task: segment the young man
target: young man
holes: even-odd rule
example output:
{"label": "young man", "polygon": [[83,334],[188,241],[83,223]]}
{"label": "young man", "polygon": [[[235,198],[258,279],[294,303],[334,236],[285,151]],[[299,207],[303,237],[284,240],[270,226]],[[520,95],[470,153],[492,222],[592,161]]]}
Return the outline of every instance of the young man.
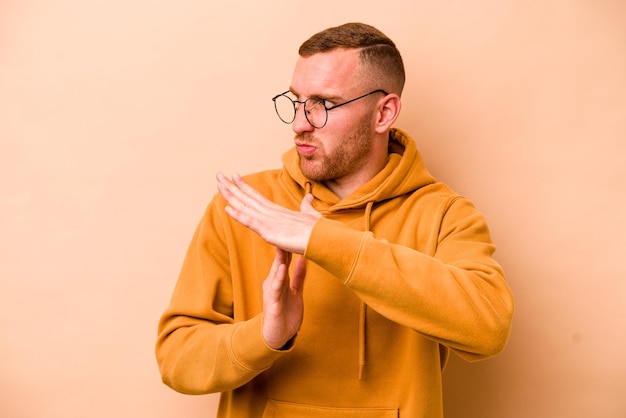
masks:
{"label": "young man", "polygon": [[243,177],[217,175],[219,194],[211,201],[190,245],[171,303],[160,320],[156,353],[164,382],[179,392],[195,394],[221,392],[218,417],[442,417],[442,372],[450,350],[471,361],[499,354],[508,340],[514,303],[502,271],[492,256],[494,249],[485,220],[469,201],[430,176],[410,136],[392,126],[400,112],[404,73],[403,62],[393,42],[378,30],[365,24],[347,24],[317,33],[302,45],[289,90],[273,98],[279,118],[293,125],[295,147],[283,156],[283,168]]}

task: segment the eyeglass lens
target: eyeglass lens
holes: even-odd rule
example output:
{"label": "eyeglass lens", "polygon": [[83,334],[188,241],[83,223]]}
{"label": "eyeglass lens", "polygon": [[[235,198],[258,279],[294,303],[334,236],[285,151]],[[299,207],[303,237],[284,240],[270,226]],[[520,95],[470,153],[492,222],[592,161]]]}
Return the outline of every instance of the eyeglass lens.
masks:
{"label": "eyeglass lens", "polygon": [[[320,128],[325,125],[327,118],[327,111],[322,101],[314,99],[309,99],[305,101],[304,106],[305,116],[308,122],[315,128]],[[297,108],[303,104],[297,102],[283,94],[276,97],[274,101],[276,111],[280,119],[287,124],[292,123],[295,119]]]}

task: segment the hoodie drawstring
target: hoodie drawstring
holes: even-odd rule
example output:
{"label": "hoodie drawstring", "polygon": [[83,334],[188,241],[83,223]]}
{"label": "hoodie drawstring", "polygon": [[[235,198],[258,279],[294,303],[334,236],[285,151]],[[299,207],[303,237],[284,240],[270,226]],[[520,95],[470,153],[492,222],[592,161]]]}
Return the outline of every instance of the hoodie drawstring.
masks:
{"label": "hoodie drawstring", "polygon": [[[358,366],[358,380],[362,382],[365,366],[366,338],[366,325],[367,305],[361,300],[360,304],[359,325],[359,331]],[[370,201],[366,205],[364,217],[365,217],[365,231],[370,231],[370,222],[371,214],[374,202]]]}
{"label": "hoodie drawstring", "polygon": [[365,353],[366,337],[365,333],[366,321],[366,315],[367,305],[361,301],[359,320],[359,359],[358,380],[361,381],[363,380],[363,374],[365,366]]}

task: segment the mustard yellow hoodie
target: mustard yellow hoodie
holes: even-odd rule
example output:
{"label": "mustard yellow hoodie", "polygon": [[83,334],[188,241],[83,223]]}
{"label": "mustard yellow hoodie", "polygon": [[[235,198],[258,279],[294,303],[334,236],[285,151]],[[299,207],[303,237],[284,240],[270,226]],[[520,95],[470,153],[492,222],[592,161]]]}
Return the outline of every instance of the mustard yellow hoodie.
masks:
{"label": "mustard yellow hoodie", "polygon": [[435,180],[427,171],[412,139],[396,128],[390,134],[390,157],[387,166],[373,179],[342,200],[322,185],[308,180],[301,173],[295,148],[283,155],[284,168],[246,176],[246,181],[274,202],[296,211],[307,190],[314,194],[314,207],[324,215],[315,225],[304,256],[308,264],[304,290],[305,322],[291,347],[282,351],[269,348],[262,338],[262,283],[269,272],[275,250],[252,232],[229,218],[224,210],[225,201],[218,195],[211,201],[193,237],[170,303],[159,323],[156,353],[164,383],[178,391],[193,394],[222,392],[218,417],[313,417],[344,418],[393,417],[430,418],[443,416],[441,375],[450,349],[469,361],[493,356],[503,350],[509,335],[514,303],[502,271],[492,256],[494,249],[484,218],[469,201]]}

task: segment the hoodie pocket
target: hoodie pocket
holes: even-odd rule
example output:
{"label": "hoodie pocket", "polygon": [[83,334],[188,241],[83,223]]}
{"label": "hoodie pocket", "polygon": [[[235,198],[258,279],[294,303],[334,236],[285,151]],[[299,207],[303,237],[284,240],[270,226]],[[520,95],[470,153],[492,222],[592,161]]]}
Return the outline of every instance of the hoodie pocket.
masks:
{"label": "hoodie pocket", "polygon": [[262,418],[310,418],[314,417],[337,418],[399,418],[399,413],[398,409],[386,408],[342,408],[324,407],[293,403],[278,401],[270,399],[267,404]]}

